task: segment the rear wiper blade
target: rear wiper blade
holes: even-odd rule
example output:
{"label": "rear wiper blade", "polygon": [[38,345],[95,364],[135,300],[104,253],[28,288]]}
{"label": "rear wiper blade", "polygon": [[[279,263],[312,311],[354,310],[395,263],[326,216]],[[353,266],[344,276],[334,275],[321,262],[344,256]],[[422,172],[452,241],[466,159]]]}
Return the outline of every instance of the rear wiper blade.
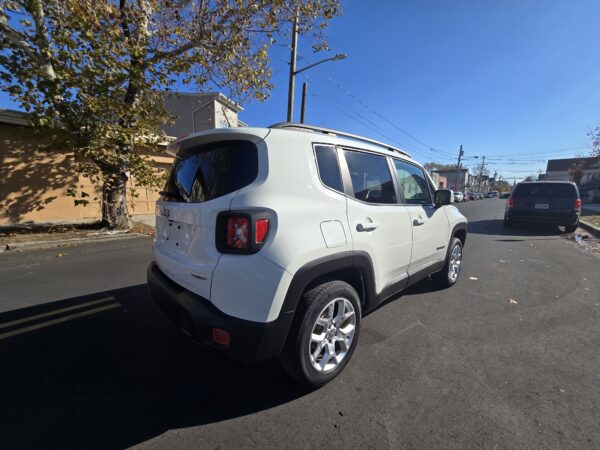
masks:
{"label": "rear wiper blade", "polygon": [[159,195],[171,198],[180,199],[182,199],[181,195],[167,191],[161,191],[160,190]]}

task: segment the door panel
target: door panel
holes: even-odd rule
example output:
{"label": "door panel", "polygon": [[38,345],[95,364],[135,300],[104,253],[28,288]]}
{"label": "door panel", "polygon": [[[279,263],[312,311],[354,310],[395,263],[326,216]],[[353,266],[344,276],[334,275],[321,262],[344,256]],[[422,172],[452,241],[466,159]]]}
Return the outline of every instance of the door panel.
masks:
{"label": "door panel", "polygon": [[437,208],[433,205],[414,205],[408,207],[410,213],[413,238],[413,249],[411,261],[408,273],[412,274],[434,263],[444,260],[449,239],[448,235],[448,219],[444,207]]}
{"label": "door panel", "polygon": [[403,160],[393,159],[400,194],[409,211],[413,238],[413,246],[409,274],[414,273],[444,259],[449,238],[448,233],[448,218],[443,207],[438,208],[433,203],[431,187],[422,168]]}
{"label": "door panel", "polygon": [[407,207],[399,204],[396,190],[386,157],[372,154],[347,150],[342,150],[340,161],[348,185],[349,183],[348,218],[354,250],[367,252],[372,260],[375,274],[376,290],[379,293],[386,287],[406,279],[411,258],[412,242],[412,232],[409,212]]}

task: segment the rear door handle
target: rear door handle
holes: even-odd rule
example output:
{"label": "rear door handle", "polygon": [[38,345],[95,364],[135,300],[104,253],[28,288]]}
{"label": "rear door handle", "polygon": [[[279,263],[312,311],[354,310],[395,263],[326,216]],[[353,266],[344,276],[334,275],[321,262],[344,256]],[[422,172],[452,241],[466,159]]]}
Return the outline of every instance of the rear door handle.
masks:
{"label": "rear door handle", "polygon": [[424,220],[420,219],[414,219],[413,221],[413,225],[416,226],[420,226],[424,224],[425,222]]}
{"label": "rear door handle", "polygon": [[356,227],[357,231],[362,232],[372,231],[376,229],[380,226],[380,224],[375,222],[359,222]]}

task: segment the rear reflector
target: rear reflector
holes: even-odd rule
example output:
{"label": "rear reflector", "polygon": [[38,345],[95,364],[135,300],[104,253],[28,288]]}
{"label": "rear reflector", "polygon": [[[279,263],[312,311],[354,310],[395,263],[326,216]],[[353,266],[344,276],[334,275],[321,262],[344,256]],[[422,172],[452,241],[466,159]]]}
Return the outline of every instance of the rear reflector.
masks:
{"label": "rear reflector", "polygon": [[581,199],[577,198],[579,199],[576,199],[574,207],[576,210],[580,210],[582,205],[582,203]]}
{"label": "rear reflector", "polygon": [[513,208],[514,206],[514,199],[511,197],[509,197],[508,201],[507,199],[507,204],[508,208]]}
{"label": "rear reflector", "polygon": [[249,219],[246,217],[240,217],[232,216],[227,218],[227,236],[226,243],[227,247],[239,249],[247,249],[249,246]]}
{"label": "rear reflector", "polygon": [[267,219],[259,219],[256,221],[255,228],[255,243],[262,243],[264,240],[268,232],[269,226],[269,220]]}
{"label": "rear reflector", "polygon": [[228,331],[218,328],[212,328],[212,338],[213,342],[219,345],[227,347],[230,345],[230,335]]}

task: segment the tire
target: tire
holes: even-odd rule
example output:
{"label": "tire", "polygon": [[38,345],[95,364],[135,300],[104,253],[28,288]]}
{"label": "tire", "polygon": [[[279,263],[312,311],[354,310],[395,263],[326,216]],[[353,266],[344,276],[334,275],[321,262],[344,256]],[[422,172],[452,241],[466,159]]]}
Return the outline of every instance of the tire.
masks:
{"label": "tire", "polygon": [[462,264],[463,249],[462,242],[454,236],[451,241],[449,249],[444,266],[440,271],[433,274],[432,277],[437,286],[441,288],[448,288],[454,285],[457,281],[460,275]]}
{"label": "tire", "polygon": [[568,233],[572,233],[576,231],[578,227],[579,223],[577,222],[576,224],[572,225],[566,225],[565,228],[565,232]]}
{"label": "tire", "polygon": [[[331,281],[322,284],[304,293],[285,347],[280,358],[283,369],[293,378],[300,383],[315,388],[321,387],[339,375],[350,360],[359,338],[361,321],[361,309],[359,296],[353,287],[343,281]],[[343,320],[339,315],[343,304],[345,316]],[[316,334],[324,337],[319,340],[313,339]],[[312,358],[311,353],[317,356]]]}

